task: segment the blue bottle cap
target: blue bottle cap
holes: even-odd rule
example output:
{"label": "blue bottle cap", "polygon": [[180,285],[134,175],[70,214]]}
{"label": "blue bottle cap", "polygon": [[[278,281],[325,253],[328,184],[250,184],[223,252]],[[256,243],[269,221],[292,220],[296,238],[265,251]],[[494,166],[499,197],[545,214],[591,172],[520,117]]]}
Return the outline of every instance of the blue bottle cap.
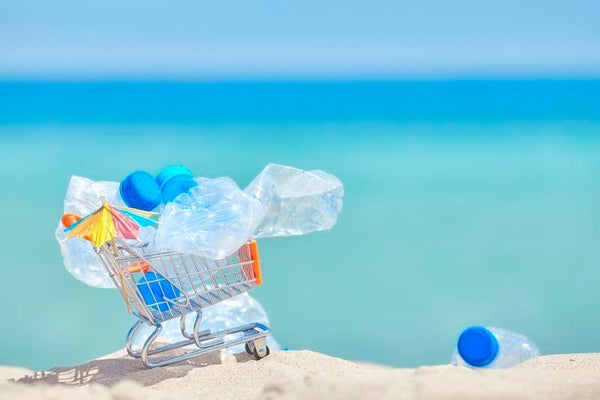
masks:
{"label": "blue bottle cap", "polygon": [[180,165],[172,165],[165,168],[157,175],[156,179],[156,183],[161,187],[167,182],[171,179],[177,176],[184,176],[193,177],[192,173],[186,168]]}
{"label": "blue bottle cap", "polygon": [[160,190],[152,175],[144,171],[134,171],[123,179],[120,185],[120,191],[121,197],[127,206],[143,210],[150,211],[157,207],[160,203]]}
{"label": "blue bottle cap", "polygon": [[187,193],[190,189],[198,185],[196,181],[192,178],[188,176],[184,176],[180,175],[180,176],[173,177],[167,181],[164,182],[160,189],[162,201],[165,204],[174,200],[178,196],[183,193]]}
{"label": "blue bottle cap", "polygon": [[483,367],[489,365],[497,356],[499,349],[499,345],[497,340],[493,333],[484,327],[480,326],[474,326],[466,329],[462,332],[458,340],[457,348],[460,355],[466,363],[472,366],[479,367]]}

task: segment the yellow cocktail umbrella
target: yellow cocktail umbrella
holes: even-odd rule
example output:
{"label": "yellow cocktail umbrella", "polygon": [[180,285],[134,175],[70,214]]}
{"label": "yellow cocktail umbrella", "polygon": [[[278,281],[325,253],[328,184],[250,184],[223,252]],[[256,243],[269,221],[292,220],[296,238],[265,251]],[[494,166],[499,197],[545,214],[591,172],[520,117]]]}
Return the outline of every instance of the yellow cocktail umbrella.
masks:
{"label": "yellow cocktail umbrella", "polygon": [[[108,242],[113,242],[113,252],[118,256],[116,247],[114,244],[114,238],[131,239],[139,239],[139,226],[150,226],[157,222],[149,217],[156,213],[125,207],[118,207],[110,205],[103,199],[103,205],[97,210],[65,229],[67,233],[67,238],[80,237],[90,241],[98,249]],[[127,292],[123,290],[122,295],[126,305],[128,312],[130,312],[129,302]],[[117,270],[121,282],[121,286],[124,287],[124,278],[121,270]]]}
{"label": "yellow cocktail umbrella", "polygon": [[82,237],[90,240],[97,249],[114,238],[133,239],[139,239],[139,227],[152,225],[157,222],[149,217],[156,213],[124,207],[116,207],[105,202],[100,208],[64,230],[67,232],[67,238]]}

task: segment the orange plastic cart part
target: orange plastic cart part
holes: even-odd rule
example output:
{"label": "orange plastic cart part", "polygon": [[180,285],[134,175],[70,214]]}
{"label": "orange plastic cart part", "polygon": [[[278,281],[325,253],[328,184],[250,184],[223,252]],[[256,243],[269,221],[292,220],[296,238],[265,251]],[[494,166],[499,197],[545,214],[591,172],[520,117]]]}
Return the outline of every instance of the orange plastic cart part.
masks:
{"label": "orange plastic cart part", "polygon": [[142,272],[147,273],[149,271],[150,267],[148,264],[142,261],[141,261],[134,263],[122,268],[124,272],[126,271],[130,273],[134,273],[144,271]]}
{"label": "orange plastic cart part", "polygon": [[262,283],[262,277],[260,267],[259,257],[258,252],[257,245],[256,241],[253,240],[250,244],[249,246],[250,250],[250,254],[253,261],[253,272],[255,279],[255,284],[257,285],[261,285]]}

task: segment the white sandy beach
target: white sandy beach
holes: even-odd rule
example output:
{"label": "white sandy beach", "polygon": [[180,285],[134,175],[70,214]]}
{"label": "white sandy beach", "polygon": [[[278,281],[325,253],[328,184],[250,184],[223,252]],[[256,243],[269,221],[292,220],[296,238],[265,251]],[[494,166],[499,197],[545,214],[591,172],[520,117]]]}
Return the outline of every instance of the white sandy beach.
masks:
{"label": "white sandy beach", "polygon": [[265,359],[257,361],[244,354],[211,355],[172,366],[147,370],[142,367],[140,361],[128,357],[123,350],[76,367],[58,367],[35,373],[20,368],[0,367],[0,380],[13,379],[0,384],[0,399],[111,399],[218,399],[231,400],[260,399],[264,400],[293,399],[565,399],[600,399],[600,354],[572,354],[543,356],[507,370],[475,370],[447,365],[425,366],[414,369],[402,369],[370,364],[357,363],[309,351],[274,352]]}

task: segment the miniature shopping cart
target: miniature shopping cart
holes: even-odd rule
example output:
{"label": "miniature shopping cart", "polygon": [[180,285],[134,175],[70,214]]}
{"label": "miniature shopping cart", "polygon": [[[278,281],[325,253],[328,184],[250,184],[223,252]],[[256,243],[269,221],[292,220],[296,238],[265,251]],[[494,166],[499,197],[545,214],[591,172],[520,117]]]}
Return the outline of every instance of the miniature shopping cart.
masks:
{"label": "miniature shopping cart", "polygon": [[[221,260],[210,260],[191,254],[166,251],[152,252],[142,243],[134,245],[116,237],[96,250],[115,286],[123,298],[127,307],[138,319],[127,335],[127,350],[130,355],[141,360],[147,368],[163,366],[236,345],[245,344],[246,351],[258,360],[270,354],[266,342],[269,328],[258,322],[216,332],[208,330],[199,331],[202,315],[202,309],[248,291],[262,282],[256,241],[248,242],[231,255]],[[174,343],[153,345],[161,333],[163,322],[179,317],[182,340]],[[140,349],[135,349],[133,344],[134,338],[144,326],[151,326],[153,330]],[[186,317],[196,315],[191,333],[186,329]],[[193,347],[175,355],[166,352],[185,347]]]}

